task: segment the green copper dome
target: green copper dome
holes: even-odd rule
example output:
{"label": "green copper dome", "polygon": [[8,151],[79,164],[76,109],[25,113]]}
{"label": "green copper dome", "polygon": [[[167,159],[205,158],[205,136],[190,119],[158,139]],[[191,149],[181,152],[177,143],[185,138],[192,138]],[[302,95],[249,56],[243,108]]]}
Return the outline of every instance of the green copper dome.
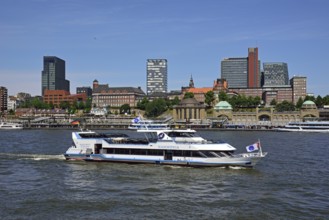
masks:
{"label": "green copper dome", "polygon": [[232,110],[232,106],[226,101],[221,101],[215,105],[214,109],[217,110]]}
{"label": "green copper dome", "polygon": [[315,105],[315,103],[313,101],[309,100],[306,101],[302,104],[305,105]]}

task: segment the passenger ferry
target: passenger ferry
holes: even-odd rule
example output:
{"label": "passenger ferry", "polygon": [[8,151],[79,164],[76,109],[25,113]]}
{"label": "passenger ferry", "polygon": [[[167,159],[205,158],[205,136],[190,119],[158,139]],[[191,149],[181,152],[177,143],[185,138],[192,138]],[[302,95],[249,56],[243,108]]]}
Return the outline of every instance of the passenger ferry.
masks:
{"label": "passenger ferry", "polygon": [[132,122],[128,127],[128,129],[135,130],[157,130],[170,129],[170,127],[168,124],[164,123],[156,123],[152,120],[149,120],[139,119],[139,117],[137,118],[132,120]]}
{"label": "passenger ferry", "polygon": [[286,125],[282,128],[277,128],[278,131],[290,131],[307,132],[315,132],[328,133],[329,131],[329,122],[319,121],[308,121],[306,122],[291,122]]}
{"label": "passenger ferry", "polygon": [[125,135],[108,135],[91,131],[81,131],[72,133],[73,145],[68,149],[64,155],[67,160],[81,160],[88,161],[111,162],[137,163],[150,164],[173,165],[204,167],[231,166],[252,167],[268,153],[264,153],[260,150],[256,153],[250,153],[234,154],[235,148],[227,143],[215,142],[209,141],[197,135],[195,130],[138,130],[146,136],[140,139],[135,138],[131,138]]}
{"label": "passenger ferry", "polygon": [[0,129],[3,130],[23,129],[23,125],[18,123],[11,123],[5,122],[1,122],[0,125]]}

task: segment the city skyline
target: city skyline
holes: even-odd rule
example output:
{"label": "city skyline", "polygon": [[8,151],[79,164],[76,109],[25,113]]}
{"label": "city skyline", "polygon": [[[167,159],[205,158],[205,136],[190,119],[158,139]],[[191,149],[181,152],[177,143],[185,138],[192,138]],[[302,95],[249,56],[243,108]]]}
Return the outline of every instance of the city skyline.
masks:
{"label": "city skyline", "polygon": [[[192,74],[196,87],[210,87],[213,81],[220,77],[220,61],[228,57],[246,57],[247,48],[258,47],[258,57],[261,62],[283,62],[288,64],[290,78],[296,75],[307,77],[307,92],[323,96],[329,94],[327,67],[327,52],[329,48],[329,29],[327,9],[329,2],[322,0],[300,2],[295,0],[268,2],[264,4],[258,0],[244,1],[240,0],[226,2],[213,0],[197,1],[177,1],[169,0],[165,2],[141,1],[104,1],[70,0],[64,1],[30,0],[28,5],[24,0],[4,1],[0,10],[0,30],[1,34],[0,49],[0,70],[1,78],[0,85],[8,88],[8,95],[14,95],[19,92],[27,92],[33,95],[41,95],[41,86],[42,56],[56,56],[66,61],[66,77],[71,83],[71,93],[75,92],[76,87],[91,86],[94,79],[107,83],[111,86],[140,86],[146,93],[145,64],[146,59],[168,59],[168,90],[175,90],[187,85]],[[257,12],[250,15],[250,10]]]}

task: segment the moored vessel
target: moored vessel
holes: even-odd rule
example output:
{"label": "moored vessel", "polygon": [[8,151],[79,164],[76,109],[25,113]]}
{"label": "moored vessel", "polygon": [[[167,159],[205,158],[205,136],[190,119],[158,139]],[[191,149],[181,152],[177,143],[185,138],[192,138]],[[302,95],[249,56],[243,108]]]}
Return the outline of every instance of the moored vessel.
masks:
{"label": "moored vessel", "polygon": [[165,123],[158,123],[152,120],[146,120],[139,116],[132,120],[132,122],[128,127],[128,129],[135,130],[157,130],[170,129],[170,128],[169,124]]}
{"label": "moored vessel", "polygon": [[329,122],[323,121],[308,121],[304,122],[290,122],[282,128],[278,128],[275,130],[279,131],[300,132],[314,132],[325,133],[329,133]]}
{"label": "moored vessel", "polygon": [[10,130],[23,129],[23,125],[19,123],[13,123],[5,122],[1,122],[0,125],[0,129],[5,130]]}

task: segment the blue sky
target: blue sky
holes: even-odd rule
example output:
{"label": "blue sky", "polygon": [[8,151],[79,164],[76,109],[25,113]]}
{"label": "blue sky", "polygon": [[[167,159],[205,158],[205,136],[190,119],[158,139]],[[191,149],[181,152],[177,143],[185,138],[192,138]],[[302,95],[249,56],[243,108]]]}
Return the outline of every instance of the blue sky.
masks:
{"label": "blue sky", "polygon": [[92,86],[92,82],[95,78],[102,84],[109,84],[109,86],[141,86],[144,91],[146,86],[146,59],[164,58],[168,60],[168,82],[169,90],[176,90],[188,84],[191,74],[197,87],[211,87],[215,79],[220,78],[220,60],[229,57],[247,57],[248,47],[258,47],[260,62],[288,62],[289,76],[298,75],[307,76],[307,92],[322,96],[329,95],[329,1],[325,0],[175,0],[158,1],[152,0],[2,0],[0,5],[0,86],[6,86],[9,94],[14,95],[18,92],[26,92],[36,95],[41,95],[41,73],[43,66],[43,56],[56,56],[66,61],[66,77],[71,83],[71,93],[75,93],[76,86]]}

